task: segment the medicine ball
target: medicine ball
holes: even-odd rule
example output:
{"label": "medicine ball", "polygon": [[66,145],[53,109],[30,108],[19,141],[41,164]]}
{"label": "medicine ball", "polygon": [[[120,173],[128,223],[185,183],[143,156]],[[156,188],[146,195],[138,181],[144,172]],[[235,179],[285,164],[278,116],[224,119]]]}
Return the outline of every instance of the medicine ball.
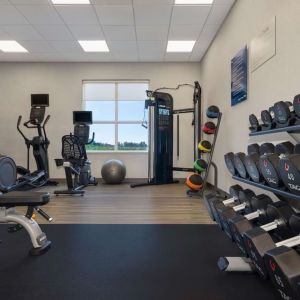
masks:
{"label": "medicine ball", "polygon": [[211,151],[212,146],[210,142],[206,140],[201,141],[198,145],[198,149],[202,152],[207,153]]}
{"label": "medicine ball", "polygon": [[214,134],[216,129],[216,125],[212,122],[206,122],[203,127],[203,132],[207,134]]}
{"label": "medicine ball", "polygon": [[186,184],[190,189],[195,190],[200,190],[203,186],[203,180],[201,176],[202,175],[196,174],[198,173],[193,173],[188,176],[186,180]]}
{"label": "medicine ball", "polygon": [[207,117],[210,118],[218,118],[220,112],[218,107],[214,105],[210,106],[209,106],[206,112]]}
{"label": "medicine ball", "polygon": [[197,159],[194,163],[194,169],[200,172],[202,172],[206,170],[207,166],[207,162],[205,160],[201,159]]}
{"label": "medicine ball", "polygon": [[123,162],[122,161],[113,159],[114,160],[110,160],[106,161],[102,167],[101,172],[102,177],[105,183],[110,184],[120,184],[124,179],[126,175],[126,168]]}

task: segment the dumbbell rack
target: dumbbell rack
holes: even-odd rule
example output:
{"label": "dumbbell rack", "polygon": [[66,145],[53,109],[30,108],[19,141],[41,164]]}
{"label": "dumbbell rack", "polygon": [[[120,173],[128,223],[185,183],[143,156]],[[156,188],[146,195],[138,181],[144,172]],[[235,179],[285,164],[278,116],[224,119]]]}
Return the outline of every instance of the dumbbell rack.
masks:
{"label": "dumbbell rack", "polygon": [[217,166],[213,163],[212,159],[216,142],[222,117],[222,113],[220,111],[217,120],[216,129],[213,138],[211,150],[207,155],[207,160],[206,158],[207,163],[207,167],[205,171],[203,172],[202,173],[203,181],[203,185],[201,189],[199,190],[192,190],[190,189],[186,192],[188,196],[193,197],[197,197],[202,198],[204,194],[205,189],[207,185],[208,175],[209,175],[210,167],[213,166],[214,170],[214,187],[217,191],[217,176],[218,178],[217,170]]}
{"label": "dumbbell rack", "polygon": [[[262,189],[273,193],[281,200],[288,201],[294,208],[296,203],[296,209],[300,211],[300,199],[300,195],[297,195],[292,193],[285,188],[274,188],[263,183],[257,183],[249,179],[246,179],[235,175],[231,177],[233,178],[233,179]],[[297,142],[300,142],[300,125],[295,125],[287,127],[277,128],[276,128],[268,130],[253,132],[249,132],[249,136],[257,136],[276,133],[285,132],[291,135],[293,139]]]}

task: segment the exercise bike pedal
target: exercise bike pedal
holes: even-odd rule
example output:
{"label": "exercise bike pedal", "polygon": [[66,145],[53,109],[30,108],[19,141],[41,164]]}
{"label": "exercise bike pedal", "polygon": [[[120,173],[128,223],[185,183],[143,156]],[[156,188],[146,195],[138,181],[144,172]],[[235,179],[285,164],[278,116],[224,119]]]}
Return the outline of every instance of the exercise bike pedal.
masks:
{"label": "exercise bike pedal", "polygon": [[40,256],[44,254],[50,250],[51,246],[51,241],[47,241],[43,246],[36,248],[32,248],[29,252],[30,255],[33,256]]}

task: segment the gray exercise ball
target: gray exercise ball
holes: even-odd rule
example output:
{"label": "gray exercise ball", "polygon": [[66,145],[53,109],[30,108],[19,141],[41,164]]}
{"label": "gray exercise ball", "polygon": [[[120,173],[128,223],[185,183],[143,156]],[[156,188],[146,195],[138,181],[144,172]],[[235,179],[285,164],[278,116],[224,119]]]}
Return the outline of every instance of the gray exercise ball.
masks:
{"label": "gray exercise ball", "polygon": [[112,159],[105,162],[102,167],[101,172],[102,177],[105,183],[110,184],[120,184],[124,179],[126,175],[126,168],[123,162],[119,160]]}

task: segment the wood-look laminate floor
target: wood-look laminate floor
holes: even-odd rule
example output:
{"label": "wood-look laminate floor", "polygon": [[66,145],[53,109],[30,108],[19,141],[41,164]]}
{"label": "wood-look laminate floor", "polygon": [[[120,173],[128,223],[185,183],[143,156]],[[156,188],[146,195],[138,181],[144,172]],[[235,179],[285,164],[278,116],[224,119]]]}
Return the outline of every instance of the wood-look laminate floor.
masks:
{"label": "wood-look laminate floor", "polygon": [[[135,189],[130,188],[129,184],[115,185],[107,185],[99,184],[97,187],[91,186],[86,189],[86,193],[83,197],[79,196],[58,196],[52,195],[50,203],[42,208],[54,218],[53,223],[58,224],[210,224],[211,222],[202,199],[186,197],[186,186],[183,184],[176,184],[135,188]],[[64,185],[62,183],[57,187],[45,187],[40,191],[47,191],[52,192],[56,189],[65,189]],[[45,223],[43,219],[38,216],[38,222]]]}

